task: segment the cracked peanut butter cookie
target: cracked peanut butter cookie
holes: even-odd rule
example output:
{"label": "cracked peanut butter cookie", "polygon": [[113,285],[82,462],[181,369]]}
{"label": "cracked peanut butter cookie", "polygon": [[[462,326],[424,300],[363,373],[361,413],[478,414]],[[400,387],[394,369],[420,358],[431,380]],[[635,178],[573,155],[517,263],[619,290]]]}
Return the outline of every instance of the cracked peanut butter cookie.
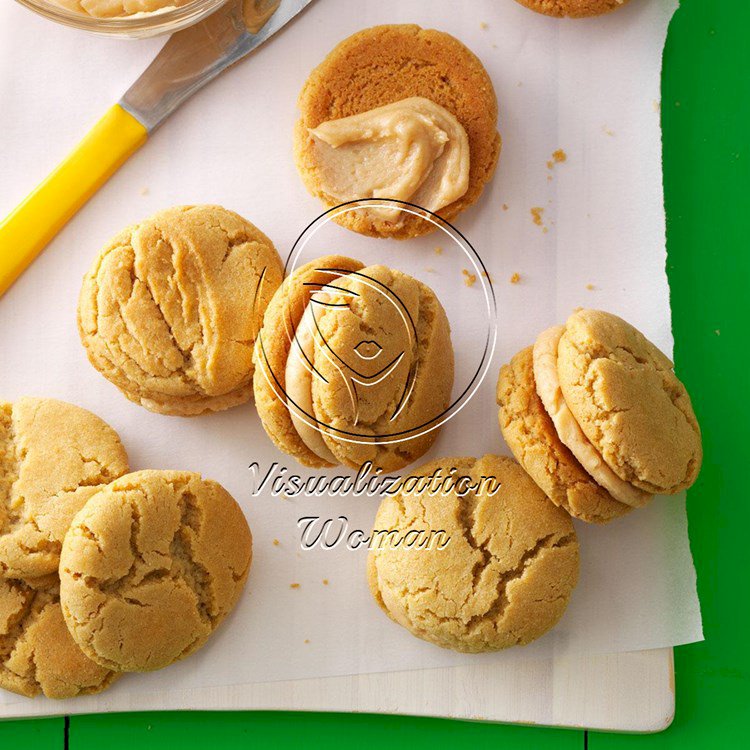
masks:
{"label": "cracked peanut butter cookie", "polygon": [[48,587],[36,590],[17,580],[0,579],[0,687],[27,697],[43,694],[48,698],[63,699],[100,692],[108,687],[119,675],[91,661],[80,649],[72,638],[65,623],[59,601],[59,587],[55,576],[55,582]]}
{"label": "cracked peanut butter cookie", "polygon": [[[349,200],[363,198],[396,198],[431,208],[448,222],[477,201],[494,173],[502,144],[497,128],[498,104],[492,83],[480,60],[457,39],[446,33],[407,24],[378,26],[362,30],[339,43],[311,73],[298,98],[300,117],[294,130],[294,149],[297,168],[308,191],[330,208]],[[404,239],[434,231],[436,225],[412,214],[360,210],[337,215],[334,220],[351,230],[371,236]],[[457,183],[448,191],[432,189],[451,182]],[[445,193],[443,201],[437,192]]]}
{"label": "cracked peanut butter cookie", "polygon": [[509,363],[501,368],[497,386],[497,400],[499,407],[499,422],[503,436],[517,460],[547,496],[558,506],[563,508],[573,516],[587,522],[604,523],[626,514],[633,508],[616,500],[589,475],[558,436],[553,423],[537,393],[533,370],[533,347],[528,347],[516,355]]}
{"label": "cracked peanut butter cookie", "polygon": [[61,545],[73,517],[100,488],[129,471],[127,455],[116,432],[97,416],[77,406],[52,399],[23,398],[13,404],[0,402],[0,576],[31,581],[56,575]]}
{"label": "cracked peanut butter cookie", "polygon": [[362,263],[340,256],[326,256],[301,267],[284,281],[268,308],[256,345],[254,386],[256,405],[265,429],[278,448],[308,466],[330,466],[342,464],[356,469],[368,461],[385,470],[398,470],[427,452],[437,436],[437,425],[449,406],[454,372],[453,352],[447,316],[434,292],[423,283],[399,271],[382,266],[362,267]]}
{"label": "cracked peanut butter cookie", "polygon": [[[445,648],[475,653],[528,644],[552,628],[562,616],[577,581],[579,565],[578,543],[570,516],[550,502],[520,466],[510,458],[489,455],[482,458],[445,458],[424,465],[412,474],[423,477],[451,475],[469,477],[473,486],[469,492],[432,485],[438,492],[431,497],[427,488],[419,487],[384,499],[377,513],[372,537],[386,541],[374,544],[368,556],[368,580],[373,597],[389,617],[416,636]],[[443,546],[392,545],[376,532],[394,530],[406,541],[408,532],[443,532],[450,540]]]}
{"label": "cracked peanut butter cookie", "polygon": [[558,346],[557,367],[561,391],[567,405],[583,432],[611,469],[620,479],[651,494],[673,494],[692,485],[699,473],[702,460],[702,447],[700,429],[687,391],[675,374],[672,361],[634,327],[612,313],[584,309],[576,312],[568,318]]}
{"label": "cracked peanut butter cookie", "polygon": [[237,603],[245,583],[252,559],[252,538],[245,516],[236,501],[217,483],[190,472],[170,471],[141,471],[124,476],[96,494],[74,520],[64,542],[60,566],[62,610],[70,632],[83,653],[102,666],[117,671],[148,671],[161,668],[198,650]]}
{"label": "cracked peanut butter cookie", "polygon": [[539,13],[551,16],[577,18],[595,16],[605,14],[624,6],[629,0],[515,0],[521,4]]}
{"label": "cracked peanut butter cookie", "polygon": [[229,408],[249,400],[252,390],[252,348],[265,308],[283,278],[282,264],[272,242],[253,225],[236,214],[218,206],[202,205],[169,208],[118,234],[101,252],[83,281],[78,314],[80,336],[92,365],[133,401],[161,414],[188,416]]}

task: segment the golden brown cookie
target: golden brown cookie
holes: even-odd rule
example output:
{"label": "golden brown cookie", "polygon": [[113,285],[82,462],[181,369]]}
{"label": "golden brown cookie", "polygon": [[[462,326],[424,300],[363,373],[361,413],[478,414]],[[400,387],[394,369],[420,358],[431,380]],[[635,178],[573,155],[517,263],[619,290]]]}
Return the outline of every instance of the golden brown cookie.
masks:
{"label": "golden brown cookie", "polygon": [[[341,202],[321,191],[319,169],[314,158],[314,140],[308,131],[325,122],[357,114],[413,97],[422,97],[439,105],[456,117],[468,136],[470,153],[469,189],[459,198],[436,213],[449,221],[478,200],[486,184],[493,176],[502,142],[497,131],[497,101],[491,80],[479,59],[458,40],[444,32],[423,29],[415,25],[385,25],[365,29],[342,41],[309,76],[300,94],[298,102],[301,116],[295,128],[295,158],[299,172],[308,190],[330,208]],[[349,229],[375,237],[407,238],[433,231],[436,226],[410,214],[399,222],[377,219],[363,210],[336,216],[336,221]]]}
{"label": "golden brown cookie", "polygon": [[95,495],[75,518],[63,544],[60,567],[62,609],[71,635],[85,654],[102,666],[119,671],[147,671],[159,669],[198,650],[237,603],[247,578],[252,556],[252,538],[244,514],[234,499],[217,483],[190,472],[170,471],[141,471],[124,476]]}
{"label": "golden brown cookie", "polygon": [[633,508],[616,500],[593,480],[559,438],[554,426],[537,393],[533,372],[533,347],[528,347],[512,358],[511,362],[501,368],[497,388],[497,402],[499,406],[499,420],[503,437],[518,461],[542,490],[555,504],[581,520],[593,523],[606,523],[629,512]]}
{"label": "golden brown cookie", "polygon": [[269,307],[256,343],[255,401],[264,426],[277,447],[309,466],[346,465],[355,469],[368,461],[385,470],[396,470],[421,457],[433,443],[437,433],[436,427],[449,405],[453,379],[453,354],[447,317],[434,292],[416,279],[384,266],[363,267],[354,260],[329,255],[304,266],[285,281]]}
{"label": "golden brown cookie", "polygon": [[72,519],[90,497],[102,487],[128,471],[127,455],[116,432],[97,416],[77,406],[52,399],[23,398],[13,404],[0,402],[0,576],[27,580],[42,579],[45,586],[49,576],[56,576],[62,542]]}
{"label": "golden brown cookie", "polygon": [[624,6],[629,0],[515,0],[521,4],[539,13],[551,16],[577,18],[595,16],[605,14]]}
{"label": "golden brown cookie", "polygon": [[[562,615],[577,581],[579,565],[578,544],[570,515],[550,502],[522,468],[510,458],[489,455],[482,458],[446,458],[428,463],[411,474],[433,478],[427,486],[402,487],[401,493],[383,499],[375,521],[368,563],[368,580],[373,597],[389,616],[416,636],[445,648],[466,652],[493,651],[534,641],[554,626]],[[440,483],[454,470],[457,490]],[[463,476],[471,478],[465,483],[457,479]],[[443,531],[443,537],[429,533]]]}
{"label": "golden brown cookie", "polygon": [[252,348],[266,305],[283,279],[282,263],[271,241],[253,225],[236,214],[221,207],[204,205],[169,208],[118,234],[101,252],[83,281],[78,314],[80,336],[92,365],[133,401],[161,414],[188,416],[225,409],[249,400],[252,389]]}
{"label": "golden brown cookie", "polygon": [[702,460],[702,447],[700,429],[685,387],[675,375],[672,362],[654,345],[632,326],[613,314],[595,310],[579,310],[569,317],[558,346],[558,375],[563,396],[572,414],[587,438],[618,477],[651,494],[673,494],[692,485],[698,475]]}
{"label": "golden brown cookie", "polygon": [[86,657],[73,640],[66,626],[59,602],[59,594],[57,582],[48,589],[35,590],[20,581],[0,578],[0,687],[27,697],[33,697],[41,693],[49,698],[62,699],[102,692],[117,678],[117,674],[96,664]]}
{"label": "golden brown cookie", "polygon": [[558,346],[564,330],[564,326],[555,326],[541,333],[533,346],[533,359],[534,377],[538,394],[553,423],[558,436],[563,444],[567,447],[589,475],[616,500],[632,507],[641,507],[650,501],[653,495],[622,479],[610,468],[596,448],[585,435],[570,409],[561,390],[558,372]]}

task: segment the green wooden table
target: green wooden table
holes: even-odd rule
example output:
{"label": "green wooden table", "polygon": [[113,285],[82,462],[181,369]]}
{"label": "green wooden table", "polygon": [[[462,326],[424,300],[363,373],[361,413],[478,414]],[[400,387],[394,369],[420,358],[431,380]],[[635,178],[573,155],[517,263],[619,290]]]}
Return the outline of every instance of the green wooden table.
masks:
{"label": "green wooden table", "polygon": [[750,559],[746,527],[750,522],[750,503],[741,484],[742,467],[750,464],[748,452],[750,345],[750,249],[745,237],[750,231],[750,48],[750,0],[684,0],[671,25],[664,58],[662,113],[670,280],[678,372],[691,392],[704,434],[705,460],[700,479],[688,496],[690,538],[697,568],[706,642],[676,649],[677,713],[672,727],[659,735],[633,736],[409,718],[359,715],[268,713],[144,713],[0,723],[0,748],[128,748],[196,748],[229,746],[321,748],[346,743],[359,749],[432,747],[436,744],[466,746],[481,743],[506,748],[615,750],[619,748],[729,748],[747,744],[750,655],[748,586],[743,563]]}

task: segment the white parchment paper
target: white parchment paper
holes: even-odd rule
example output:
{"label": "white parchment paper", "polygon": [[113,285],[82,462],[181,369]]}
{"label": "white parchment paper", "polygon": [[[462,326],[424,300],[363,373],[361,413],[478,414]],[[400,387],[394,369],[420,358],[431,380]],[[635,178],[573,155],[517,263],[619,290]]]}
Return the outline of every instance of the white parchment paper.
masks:
{"label": "white parchment paper", "polygon": [[[181,468],[199,471],[225,485],[245,509],[255,537],[255,558],[246,594],[229,620],[199,654],[158,673],[128,676],[111,689],[121,693],[409,669],[665,647],[703,638],[682,495],[663,499],[603,528],[577,523],[582,555],[581,580],[563,620],[550,634],[526,648],[485,656],[458,655],[421,642],[388,620],[371,600],[365,581],[365,551],[300,549],[298,520],[302,515],[347,516],[351,529],[370,529],[378,499],[283,499],[253,495],[252,461],[267,471],[275,463],[299,470],[266,439],[252,404],[192,420],[158,416],[130,403],[89,365],[76,332],[75,315],[80,280],[100,247],[119,229],[171,204],[216,202],[238,211],[268,233],[284,258],[302,229],[322,210],[301,185],[290,154],[296,97],[308,73],[336,43],[357,30],[374,24],[411,22],[452,32],[480,57],[492,77],[499,101],[503,149],[497,173],[479,203],[455,221],[482,257],[494,281],[498,310],[498,338],[491,371],[470,403],[444,428],[429,457],[508,452],[497,426],[494,392],[498,367],[548,325],[563,321],[575,305],[597,306],[625,316],[667,352],[672,348],[662,191],[659,113],[661,52],[676,0],[636,0],[610,16],[584,21],[559,21],[534,14],[510,0],[380,0],[367,3],[319,0],[263,48],[189,101],[77,216],[0,302],[0,399],[12,400],[26,394],[56,397],[85,406],[109,421],[121,434],[134,468]],[[0,8],[0,213],[6,214],[61,158],[150,61],[162,42],[109,40],[58,27],[7,1]],[[433,285],[449,313],[458,364],[457,389],[477,356],[475,331],[482,322],[480,285],[464,286],[461,270],[470,266],[448,239],[435,235],[406,243],[371,240],[331,225],[310,248],[311,255],[334,251],[397,267]],[[548,168],[553,151],[564,150],[568,160]],[[532,222],[531,208],[543,208],[541,227]],[[23,699],[0,692],[0,704]]]}

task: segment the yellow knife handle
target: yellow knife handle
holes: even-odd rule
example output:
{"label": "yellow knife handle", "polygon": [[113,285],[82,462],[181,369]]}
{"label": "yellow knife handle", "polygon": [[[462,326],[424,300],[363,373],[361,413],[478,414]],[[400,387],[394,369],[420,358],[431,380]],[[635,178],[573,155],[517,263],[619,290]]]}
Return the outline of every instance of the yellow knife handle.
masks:
{"label": "yellow knife handle", "polygon": [[59,231],[133,153],[147,140],[148,131],[139,121],[119,105],[113,105],[64,161],[12,212],[0,224],[0,297],[8,289]]}

